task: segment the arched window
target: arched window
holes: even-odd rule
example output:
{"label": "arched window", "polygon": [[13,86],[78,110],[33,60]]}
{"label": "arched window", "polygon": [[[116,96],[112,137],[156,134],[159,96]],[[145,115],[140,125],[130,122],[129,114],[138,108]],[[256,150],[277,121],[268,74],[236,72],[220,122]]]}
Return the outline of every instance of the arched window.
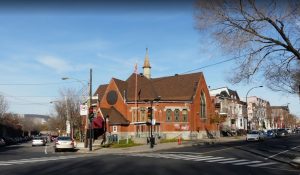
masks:
{"label": "arched window", "polygon": [[185,108],[184,110],[183,108],[182,113],[183,122],[187,122],[188,120],[188,112]]}
{"label": "arched window", "polygon": [[180,112],[179,109],[175,109],[174,113],[175,121],[175,122],[179,122],[180,119],[178,118],[180,118],[179,113]]}
{"label": "arched window", "polygon": [[167,109],[166,112],[166,121],[169,121],[167,122],[171,121],[171,116],[172,112],[171,109]]}
{"label": "arched window", "polygon": [[201,100],[200,108],[201,112],[200,117],[202,118],[206,118],[206,100],[205,95],[202,91],[201,93],[200,102]]}

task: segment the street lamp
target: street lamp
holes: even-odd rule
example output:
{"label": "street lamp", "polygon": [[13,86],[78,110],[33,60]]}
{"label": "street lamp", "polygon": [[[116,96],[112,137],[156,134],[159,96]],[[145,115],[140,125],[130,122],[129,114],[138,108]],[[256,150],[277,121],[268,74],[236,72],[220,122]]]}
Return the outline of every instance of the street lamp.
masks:
{"label": "street lamp", "polygon": [[[82,80],[71,77],[63,77],[60,79],[64,80],[68,80],[72,79],[77,81],[77,82],[81,83],[82,87],[85,88],[87,83],[88,87],[92,86],[91,85],[91,83],[85,80]],[[90,127],[88,125],[88,118],[90,114],[89,113],[86,117],[85,128],[86,128]],[[85,143],[84,145],[86,149],[88,143],[86,142],[88,142],[87,137],[87,132],[86,130],[85,137]],[[82,95],[82,97],[83,99],[81,103],[85,102],[85,100],[86,100],[84,95]],[[89,101],[89,105],[91,106],[91,98]],[[90,87],[88,91],[91,91],[91,89]],[[72,132],[73,130],[73,125],[72,127]],[[81,134],[81,129],[80,131],[80,136]]]}
{"label": "street lamp", "polygon": [[248,120],[248,95],[250,91],[256,88],[260,88],[263,87],[262,84],[261,86],[256,86],[251,88],[251,90],[250,88],[246,94],[246,105],[247,119],[247,130],[250,130],[250,124]]}

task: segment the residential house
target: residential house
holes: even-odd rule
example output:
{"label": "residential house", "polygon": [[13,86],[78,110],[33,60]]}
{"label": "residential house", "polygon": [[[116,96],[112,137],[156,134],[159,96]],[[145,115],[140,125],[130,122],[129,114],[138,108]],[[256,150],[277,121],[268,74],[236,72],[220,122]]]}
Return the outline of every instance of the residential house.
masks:
{"label": "residential house", "polygon": [[288,119],[289,115],[289,110],[288,106],[271,106],[272,116],[273,124],[274,122],[273,128],[277,129],[279,128],[283,128],[288,127],[290,126],[286,126],[286,120]]}
{"label": "residential house", "polygon": [[271,129],[273,128],[273,121],[271,115],[270,109],[270,105],[269,101],[265,100],[255,96],[252,96],[247,98],[247,103],[248,108],[247,108],[249,127],[250,125],[250,129],[260,130]]}
{"label": "residential house", "polygon": [[220,87],[222,88],[210,89],[210,94],[213,100],[213,104],[215,105],[215,109],[217,114],[224,119],[220,124],[220,130],[223,131],[236,131],[242,129],[246,129],[247,125],[246,116],[247,115],[246,110],[246,103],[240,100],[239,96],[237,92],[237,91],[232,90],[227,87]]}

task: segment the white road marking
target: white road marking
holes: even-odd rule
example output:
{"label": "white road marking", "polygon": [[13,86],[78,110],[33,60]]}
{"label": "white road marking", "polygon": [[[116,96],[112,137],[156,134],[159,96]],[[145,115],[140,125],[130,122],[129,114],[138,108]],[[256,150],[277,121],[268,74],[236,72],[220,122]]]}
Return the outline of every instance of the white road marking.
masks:
{"label": "white road marking", "polygon": [[300,147],[300,146],[297,146],[290,149],[291,150],[286,150],[273,155],[266,158],[264,159],[266,160],[270,158],[272,158],[276,156],[289,151],[297,148]]}
{"label": "white road marking", "polygon": [[86,155],[79,155],[75,156],[74,155],[70,156],[66,156],[52,157],[46,157],[36,158],[24,159],[14,160],[0,161],[0,166],[10,165],[17,164],[32,163],[37,162],[41,162],[57,160],[71,159],[76,158],[82,157],[86,157]]}
{"label": "white road marking", "polygon": [[195,161],[203,161],[208,160],[221,159],[225,157],[213,157],[211,158],[203,158],[193,160]]}
{"label": "white road marking", "polygon": [[254,161],[249,160],[245,159],[230,158],[218,157],[208,156],[184,154],[180,154],[162,153],[164,154],[158,153],[144,153],[140,154],[132,154],[127,156],[131,156],[147,157],[158,158],[173,159],[180,160],[189,160],[198,162],[202,161],[210,163],[216,162],[215,163],[227,164],[238,165],[244,165],[252,167],[258,167],[265,166],[269,165],[276,164],[275,162],[264,162],[256,160]]}
{"label": "white road marking", "polygon": [[249,161],[245,159],[238,159],[240,160],[235,160],[222,162],[218,162],[218,163],[225,164],[231,163],[242,162]]}
{"label": "white road marking", "polygon": [[243,165],[250,164],[261,163],[261,161],[252,161],[248,162],[245,162],[232,164],[235,165]]}
{"label": "white road marking", "polygon": [[220,159],[214,160],[204,161],[207,162],[218,162],[230,160],[236,160],[236,158],[223,158],[225,159]]}
{"label": "white road marking", "polygon": [[13,164],[10,164],[0,163],[0,166],[8,166]]}
{"label": "white road marking", "polygon": [[260,164],[250,165],[246,165],[252,167],[257,167],[269,165],[276,164],[276,162],[269,162]]}

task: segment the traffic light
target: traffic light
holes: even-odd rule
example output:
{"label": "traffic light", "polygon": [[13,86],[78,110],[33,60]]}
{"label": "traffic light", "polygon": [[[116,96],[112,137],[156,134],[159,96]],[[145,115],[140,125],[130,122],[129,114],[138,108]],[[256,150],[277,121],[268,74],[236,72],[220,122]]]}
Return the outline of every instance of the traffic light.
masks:
{"label": "traffic light", "polygon": [[152,107],[148,107],[147,116],[147,123],[151,124],[152,120]]}
{"label": "traffic light", "polygon": [[93,107],[90,107],[89,110],[89,115],[88,113],[89,117],[89,120],[92,121],[94,117],[94,114]]}

